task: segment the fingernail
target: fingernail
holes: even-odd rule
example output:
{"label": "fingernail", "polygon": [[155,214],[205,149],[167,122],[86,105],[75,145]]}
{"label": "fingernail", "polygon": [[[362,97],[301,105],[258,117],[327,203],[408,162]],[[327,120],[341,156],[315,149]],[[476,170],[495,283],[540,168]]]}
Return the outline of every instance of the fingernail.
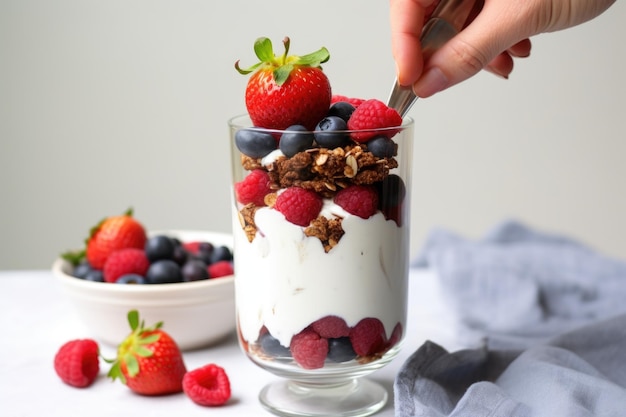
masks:
{"label": "fingernail", "polygon": [[487,67],[484,68],[486,71],[503,79],[507,80],[509,79],[509,75],[507,74],[503,74],[487,66]]}
{"label": "fingernail", "polygon": [[425,98],[430,96],[448,87],[449,81],[442,71],[437,67],[432,67],[426,71],[426,72],[417,82],[414,87],[414,91],[418,97]]}

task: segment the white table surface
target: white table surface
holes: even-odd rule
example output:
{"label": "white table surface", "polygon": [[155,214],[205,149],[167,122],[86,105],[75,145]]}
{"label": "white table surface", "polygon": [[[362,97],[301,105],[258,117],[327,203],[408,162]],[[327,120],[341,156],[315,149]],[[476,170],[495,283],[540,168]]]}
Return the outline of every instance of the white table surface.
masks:
{"label": "white table surface", "polygon": [[[225,406],[208,409],[195,404],[183,394],[158,397],[146,397],[134,394],[118,381],[114,383],[107,379],[108,364],[101,362],[100,375],[93,385],[86,389],[78,389],[65,385],[54,372],[53,359],[56,352],[63,343],[73,339],[91,337],[89,330],[82,324],[50,271],[0,271],[0,415],[6,417],[24,417],[121,416],[140,415],[144,417],[173,416],[272,416],[258,403],[257,394],[264,385],[278,378],[258,367],[245,357],[239,348],[234,334],[222,343],[205,349],[182,353],[189,371],[209,363],[215,363],[225,368],[231,382],[232,397]],[[371,374],[369,378],[383,384],[389,391],[390,401],[376,416],[393,416],[393,381],[403,362],[426,340],[431,340],[452,351],[460,348],[455,339],[453,316],[442,303],[435,275],[425,270],[412,270],[410,275],[409,312],[406,336],[401,353],[386,367]],[[101,344],[101,352],[107,357],[114,357],[115,347]]]}

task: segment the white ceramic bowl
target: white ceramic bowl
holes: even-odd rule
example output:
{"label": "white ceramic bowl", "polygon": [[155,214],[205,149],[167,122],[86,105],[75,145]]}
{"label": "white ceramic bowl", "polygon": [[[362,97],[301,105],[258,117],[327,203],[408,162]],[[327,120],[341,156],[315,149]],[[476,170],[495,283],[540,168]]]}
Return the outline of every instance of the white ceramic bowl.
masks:
{"label": "white ceramic bowl", "polygon": [[[163,321],[163,330],[170,334],[182,350],[190,350],[208,346],[217,342],[233,332],[235,327],[234,276],[221,277],[207,280],[181,283],[144,285],[127,285],[86,281],[69,275],[73,266],[59,257],[54,263],[52,269],[68,298],[72,303],[78,315],[94,338],[109,345],[116,346],[131,332],[126,318],[129,310],[136,309],[147,326]],[[232,235],[219,233],[191,231],[164,231],[150,233],[150,235],[163,234],[178,238],[182,241],[208,241],[217,246],[224,245],[232,249]]]}

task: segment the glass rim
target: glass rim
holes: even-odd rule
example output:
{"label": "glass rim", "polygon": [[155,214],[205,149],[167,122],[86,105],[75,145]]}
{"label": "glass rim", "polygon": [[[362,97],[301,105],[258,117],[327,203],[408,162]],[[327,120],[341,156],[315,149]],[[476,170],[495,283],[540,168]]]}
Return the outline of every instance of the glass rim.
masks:
{"label": "glass rim", "polygon": [[[239,130],[245,130],[254,131],[277,134],[288,130],[282,129],[273,129],[253,126],[248,113],[244,113],[233,117],[228,120],[228,125],[232,128]],[[379,128],[366,129],[350,130],[351,129],[333,131],[333,133],[361,133],[384,132],[394,132],[406,130],[414,125],[414,119],[409,116],[405,116],[402,120],[402,124],[398,126]],[[312,130],[306,130],[308,131],[297,132],[303,134],[328,133],[328,131]],[[242,122],[247,120],[247,123]]]}

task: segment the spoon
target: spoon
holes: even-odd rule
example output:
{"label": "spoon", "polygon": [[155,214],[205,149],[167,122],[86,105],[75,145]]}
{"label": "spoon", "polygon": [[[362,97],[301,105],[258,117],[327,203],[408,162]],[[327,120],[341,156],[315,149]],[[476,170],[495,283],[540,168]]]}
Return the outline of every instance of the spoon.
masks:
{"label": "spoon", "polygon": [[[475,4],[475,0],[441,0],[424,26],[420,39],[424,63],[438,49],[449,40],[461,31],[469,16]],[[396,77],[387,103],[389,107],[396,109],[403,118],[418,98],[413,91],[412,86],[401,86]]]}

